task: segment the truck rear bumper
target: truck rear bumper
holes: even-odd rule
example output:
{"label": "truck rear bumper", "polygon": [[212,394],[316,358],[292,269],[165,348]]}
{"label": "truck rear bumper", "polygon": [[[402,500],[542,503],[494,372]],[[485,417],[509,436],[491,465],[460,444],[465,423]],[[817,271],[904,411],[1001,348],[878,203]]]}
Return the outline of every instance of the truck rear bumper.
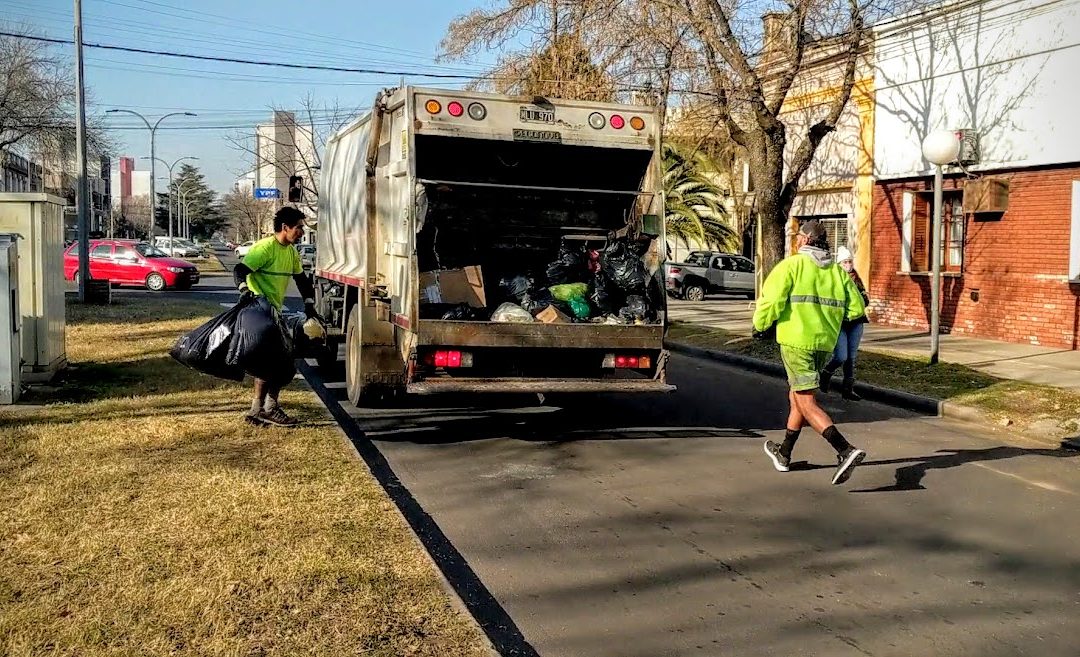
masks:
{"label": "truck rear bumper", "polygon": [[407,392],[420,395],[447,393],[602,393],[610,392],[629,393],[667,393],[675,391],[676,387],[657,380],[647,379],[546,379],[508,378],[488,379],[466,378],[450,378],[446,379],[431,379],[407,385]]}

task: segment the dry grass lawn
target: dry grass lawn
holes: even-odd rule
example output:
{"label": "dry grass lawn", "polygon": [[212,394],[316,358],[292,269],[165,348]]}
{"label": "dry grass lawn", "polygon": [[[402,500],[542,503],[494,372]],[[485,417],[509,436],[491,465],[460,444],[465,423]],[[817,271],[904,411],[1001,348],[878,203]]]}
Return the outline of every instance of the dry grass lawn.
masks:
{"label": "dry grass lawn", "polygon": [[239,420],[249,401],[249,388],[200,375],[175,364],[166,354],[176,337],[222,309],[214,305],[135,298],[107,308],[69,307],[68,354],[75,367],[61,388],[29,401],[39,404],[0,412],[0,655],[405,655],[460,656],[486,654],[474,626],[451,605],[431,564],[363,463],[354,457],[313,393],[294,383],[281,401],[309,426],[295,430],[249,428]]}

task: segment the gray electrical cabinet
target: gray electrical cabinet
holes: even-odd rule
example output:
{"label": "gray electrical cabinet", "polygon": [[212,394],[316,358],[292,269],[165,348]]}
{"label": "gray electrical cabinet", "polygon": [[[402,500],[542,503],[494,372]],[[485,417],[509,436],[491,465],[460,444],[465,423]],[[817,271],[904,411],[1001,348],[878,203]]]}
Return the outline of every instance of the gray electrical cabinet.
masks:
{"label": "gray electrical cabinet", "polygon": [[19,271],[18,248],[18,236],[13,234],[0,234],[0,293],[3,297],[0,301],[0,404],[13,404],[18,401],[21,391],[22,352],[20,331],[22,320],[19,304],[19,294],[18,277]]}
{"label": "gray electrical cabinet", "polygon": [[11,233],[19,235],[19,254],[20,308],[24,315],[22,337],[23,382],[41,383],[50,381],[59,370],[67,366],[65,335],[66,327],[65,286],[63,262],[64,244],[64,199],[43,193],[0,193],[0,233]]}

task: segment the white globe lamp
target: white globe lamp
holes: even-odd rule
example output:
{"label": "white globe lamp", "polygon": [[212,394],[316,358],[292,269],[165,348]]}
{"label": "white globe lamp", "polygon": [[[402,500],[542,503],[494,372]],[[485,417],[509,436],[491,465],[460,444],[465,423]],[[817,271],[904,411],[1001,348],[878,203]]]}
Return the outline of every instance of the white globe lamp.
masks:
{"label": "white globe lamp", "polygon": [[943,166],[953,162],[958,158],[960,150],[960,142],[955,132],[947,130],[936,130],[927,135],[922,143],[922,154],[927,161],[938,166]]}

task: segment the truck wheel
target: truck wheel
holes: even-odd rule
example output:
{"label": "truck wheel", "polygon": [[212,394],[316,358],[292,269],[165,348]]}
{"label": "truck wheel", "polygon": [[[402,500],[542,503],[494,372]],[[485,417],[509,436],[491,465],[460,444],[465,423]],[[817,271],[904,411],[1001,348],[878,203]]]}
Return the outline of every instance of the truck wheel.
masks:
{"label": "truck wheel", "polygon": [[346,349],[345,358],[346,380],[346,388],[349,401],[355,405],[359,406],[363,400],[365,393],[361,368],[362,336],[360,321],[360,305],[356,303],[350,311],[347,319],[345,343]]}
{"label": "truck wheel", "polygon": [[684,299],[691,301],[703,301],[705,298],[705,291],[702,286],[695,284],[689,284],[684,291]]}

